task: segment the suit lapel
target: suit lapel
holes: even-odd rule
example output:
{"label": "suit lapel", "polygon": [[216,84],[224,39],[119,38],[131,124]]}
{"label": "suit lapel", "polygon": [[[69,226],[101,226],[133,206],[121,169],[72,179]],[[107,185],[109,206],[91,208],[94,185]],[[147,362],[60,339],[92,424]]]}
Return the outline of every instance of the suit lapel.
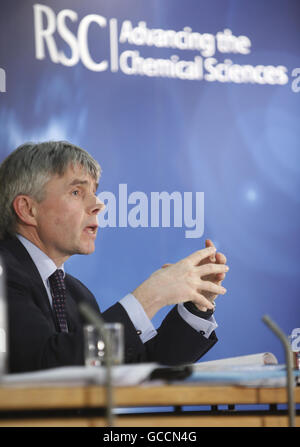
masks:
{"label": "suit lapel", "polygon": [[[48,320],[51,319],[56,329],[59,330],[57,320],[53,312],[44,283],[34,262],[26,249],[20,241],[15,237],[1,242],[13,255],[20,265],[20,271],[22,271],[28,276],[36,291],[36,298],[38,301],[38,305],[44,314],[47,316]],[[75,292],[72,287],[71,281],[66,274],[67,297],[66,302],[66,313],[69,332],[70,331],[75,328],[81,319],[78,311],[76,299]]]}
{"label": "suit lapel", "polygon": [[80,315],[78,307],[78,303],[79,297],[77,296],[78,292],[76,294],[76,289],[72,284],[72,280],[70,276],[71,275],[66,274],[65,279],[66,287],[67,291],[66,308],[67,319],[69,331],[75,330],[76,327],[78,327],[78,324],[82,325],[82,319]]}
{"label": "suit lapel", "polygon": [[36,266],[28,252],[21,242],[15,236],[14,238],[8,239],[4,242],[5,245],[14,256],[20,264],[20,271],[22,271],[29,277],[32,284],[36,292],[35,296],[36,296],[37,303],[40,308],[47,317],[52,319],[55,326],[57,326],[53,312],[50,304],[48,295],[43,281]]}

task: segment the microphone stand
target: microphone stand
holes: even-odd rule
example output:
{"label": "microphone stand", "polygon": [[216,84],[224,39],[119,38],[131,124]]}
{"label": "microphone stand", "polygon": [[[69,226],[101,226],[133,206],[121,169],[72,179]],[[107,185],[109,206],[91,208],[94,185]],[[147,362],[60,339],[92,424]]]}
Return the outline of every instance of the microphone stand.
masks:
{"label": "microphone stand", "polygon": [[291,348],[287,337],[274,321],[266,314],[262,319],[267,326],[271,329],[280,340],[284,346],[286,363],[287,373],[287,386],[288,402],[289,424],[290,427],[295,427],[295,414],[294,393],[293,370],[293,360]]}
{"label": "microphone stand", "polygon": [[104,321],[87,303],[81,302],[83,303],[79,303],[79,309],[82,314],[90,323],[94,325],[100,335],[103,336],[105,347],[106,352],[104,356],[104,359],[106,367],[106,381],[107,403],[107,420],[109,428],[114,426],[113,404],[114,404],[113,394],[112,377],[112,360],[110,340],[109,339],[107,330],[106,330]]}

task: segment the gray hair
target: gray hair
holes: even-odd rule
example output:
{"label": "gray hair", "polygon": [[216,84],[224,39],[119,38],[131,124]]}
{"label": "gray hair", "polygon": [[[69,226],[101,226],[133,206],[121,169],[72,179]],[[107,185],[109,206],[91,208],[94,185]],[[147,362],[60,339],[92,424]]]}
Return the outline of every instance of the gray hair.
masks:
{"label": "gray hair", "polygon": [[16,197],[21,194],[27,195],[32,197],[38,201],[42,201],[45,193],[44,189],[45,185],[53,175],[63,175],[70,165],[75,165],[80,164],[92,178],[98,182],[101,172],[100,165],[93,158],[90,154],[81,148],[66,141],[50,141],[39,143],[26,143],[20,146],[16,149],[4,160],[0,166],[0,240],[8,235],[14,235],[16,231],[17,217],[13,207],[13,202]]}

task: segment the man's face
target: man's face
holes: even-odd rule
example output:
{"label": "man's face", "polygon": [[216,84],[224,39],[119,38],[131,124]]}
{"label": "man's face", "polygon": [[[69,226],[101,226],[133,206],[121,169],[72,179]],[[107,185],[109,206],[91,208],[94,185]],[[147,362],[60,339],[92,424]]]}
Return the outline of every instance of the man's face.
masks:
{"label": "man's face", "polygon": [[104,208],[104,204],[97,198],[96,193],[97,186],[96,181],[85,172],[81,165],[70,166],[63,176],[54,175],[48,182],[45,187],[45,198],[39,203],[35,203],[36,213],[36,230],[40,248],[58,265],[64,262],[69,257],[74,254],[89,254],[93,252],[95,248],[95,242],[98,226],[97,214]]}

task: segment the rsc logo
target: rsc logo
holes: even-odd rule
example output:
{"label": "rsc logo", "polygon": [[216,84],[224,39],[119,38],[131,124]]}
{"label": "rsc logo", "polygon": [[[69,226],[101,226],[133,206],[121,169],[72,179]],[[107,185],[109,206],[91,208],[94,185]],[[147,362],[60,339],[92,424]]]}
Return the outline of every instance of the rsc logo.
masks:
{"label": "rsc logo", "polygon": [[[106,59],[99,61],[94,60],[89,50],[88,40],[89,29],[92,24],[97,24],[99,29],[107,28],[107,21],[105,17],[95,14],[90,14],[86,16],[79,22],[78,26],[77,33],[73,33],[67,26],[67,20],[72,23],[78,21],[78,15],[75,11],[68,9],[62,10],[56,15],[49,6],[38,4],[33,5],[34,13],[34,25],[36,56],[37,59],[44,59],[46,55],[45,47],[48,50],[51,61],[55,63],[59,63],[66,66],[74,66],[81,60],[84,65],[90,70],[98,72],[104,71],[108,69],[108,62]],[[67,54],[61,49],[57,47],[56,39],[57,35],[61,38],[64,43],[69,47]]]}

